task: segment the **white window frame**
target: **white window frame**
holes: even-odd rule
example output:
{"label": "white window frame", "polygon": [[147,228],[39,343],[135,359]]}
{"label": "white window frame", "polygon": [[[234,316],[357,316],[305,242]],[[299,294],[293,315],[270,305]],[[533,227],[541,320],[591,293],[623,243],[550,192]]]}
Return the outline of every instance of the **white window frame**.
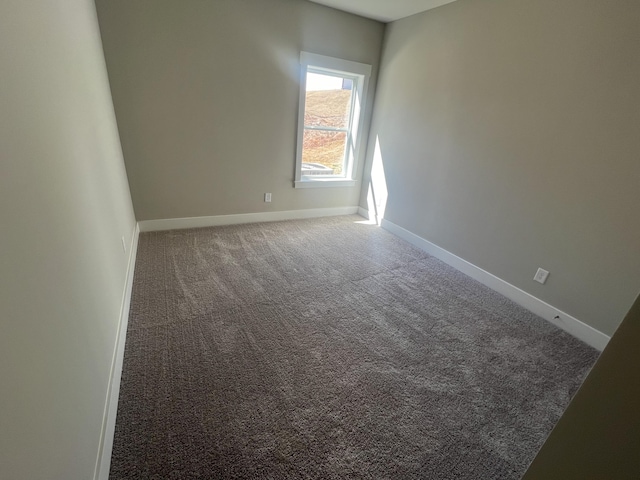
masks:
{"label": "white window frame", "polygon": [[[300,63],[301,67],[296,164],[294,187],[299,188],[332,187],[346,187],[355,186],[356,182],[355,176],[357,172],[363,146],[364,124],[364,118],[368,86],[371,73],[371,65],[315,54],[303,51],[300,55]],[[347,138],[343,171],[341,175],[302,175],[302,156],[305,125],[304,124],[306,96],[306,78],[308,72],[339,76],[353,80],[351,107],[349,124],[346,130]]]}

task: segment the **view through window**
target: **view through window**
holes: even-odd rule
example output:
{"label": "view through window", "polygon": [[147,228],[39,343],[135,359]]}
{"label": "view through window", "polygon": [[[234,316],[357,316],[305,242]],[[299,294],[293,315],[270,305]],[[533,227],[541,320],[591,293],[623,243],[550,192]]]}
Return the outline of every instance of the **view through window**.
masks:
{"label": "view through window", "polygon": [[302,159],[302,174],[307,175],[333,175],[342,176],[345,168],[346,151],[349,138],[349,129],[351,122],[353,79],[342,76],[337,76],[321,73],[315,73],[309,69],[306,78],[306,94],[304,120],[304,133]]}

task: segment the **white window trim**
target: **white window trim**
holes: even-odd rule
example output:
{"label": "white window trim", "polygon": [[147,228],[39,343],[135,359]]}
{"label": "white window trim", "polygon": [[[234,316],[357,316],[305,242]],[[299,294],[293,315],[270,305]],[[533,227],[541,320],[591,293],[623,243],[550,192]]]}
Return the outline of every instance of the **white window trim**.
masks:
{"label": "white window trim", "polygon": [[[300,77],[300,88],[296,161],[294,188],[339,187],[350,187],[355,186],[356,182],[355,176],[357,172],[363,146],[364,118],[369,80],[372,66],[360,63],[311,53],[302,51],[300,55],[301,72]],[[344,176],[326,175],[312,175],[306,176],[302,175],[302,154],[304,134],[304,120],[306,96],[306,76],[309,69],[316,72],[325,70],[329,73],[337,73],[353,80],[353,88],[351,118],[349,129],[351,134],[347,140],[347,148],[351,142],[355,146],[346,160]]]}

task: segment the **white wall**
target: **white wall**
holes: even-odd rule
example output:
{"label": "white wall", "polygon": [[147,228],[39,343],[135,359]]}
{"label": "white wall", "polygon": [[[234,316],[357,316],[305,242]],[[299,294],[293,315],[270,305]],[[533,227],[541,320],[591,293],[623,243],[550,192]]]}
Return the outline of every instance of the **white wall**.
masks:
{"label": "white wall", "polygon": [[[629,0],[606,2],[598,0],[461,0],[387,25],[369,151],[370,165],[376,140],[380,146],[375,178],[384,173],[388,195],[385,218],[604,332],[611,335],[640,291],[640,59],[640,2]],[[539,265],[552,273],[545,286],[534,282],[533,277]],[[367,207],[368,188],[364,188],[360,206]]]}
{"label": "white wall", "polygon": [[3,0],[0,4],[0,264],[0,478],[8,480],[85,480],[93,477],[129,254],[124,254],[120,242],[123,235],[129,248],[135,223],[110,94],[94,4],[89,0],[39,1]]}
{"label": "white wall", "polygon": [[[113,96],[136,215],[139,220],[355,206],[359,200],[360,186],[317,189],[293,189],[299,90],[299,55],[302,50],[373,65],[369,99],[371,106],[384,28],[384,24],[301,0],[97,0],[97,7]],[[273,203],[262,202],[265,191],[273,193]]]}

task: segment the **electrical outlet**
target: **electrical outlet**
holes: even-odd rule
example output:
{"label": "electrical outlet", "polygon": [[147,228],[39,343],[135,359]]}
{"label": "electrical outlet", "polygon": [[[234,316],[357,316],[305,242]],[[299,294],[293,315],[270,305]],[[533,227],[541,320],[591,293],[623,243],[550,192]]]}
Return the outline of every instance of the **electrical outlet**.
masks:
{"label": "electrical outlet", "polygon": [[264,202],[269,203],[271,202],[272,198],[272,194],[270,193],[265,193],[264,198]]}
{"label": "electrical outlet", "polygon": [[534,280],[544,285],[549,275],[549,272],[539,267],[534,277]]}
{"label": "electrical outlet", "polygon": [[123,236],[122,235],[121,240],[123,251],[126,255],[126,248],[125,237]]}

